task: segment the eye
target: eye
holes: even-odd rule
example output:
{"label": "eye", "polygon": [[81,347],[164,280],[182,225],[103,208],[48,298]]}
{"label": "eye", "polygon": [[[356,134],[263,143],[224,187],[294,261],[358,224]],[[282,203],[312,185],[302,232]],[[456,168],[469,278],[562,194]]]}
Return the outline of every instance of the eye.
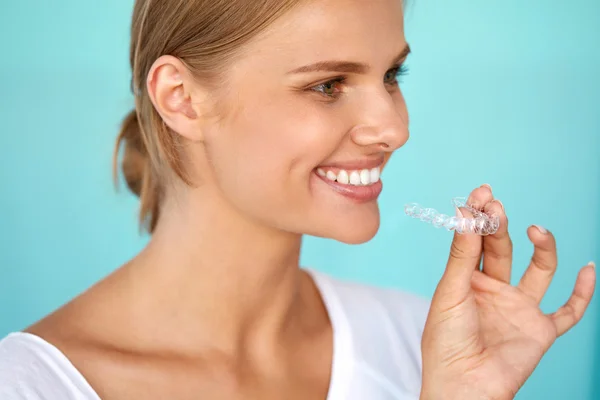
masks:
{"label": "eye", "polygon": [[329,81],[322,83],[311,88],[311,90],[321,93],[327,97],[336,98],[342,91],[341,87],[343,82],[344,82],[344,78],[340,78],[336,79],[333,79]]}
{"label": "eye", "polygon": [[401,77],[406,75],[408,71],[408,68],[404,65],[398,65],[398,66],[391,69],[387,71],[384,77],[384,81],[386,84],[393,85],[398,85],[399,81]]}

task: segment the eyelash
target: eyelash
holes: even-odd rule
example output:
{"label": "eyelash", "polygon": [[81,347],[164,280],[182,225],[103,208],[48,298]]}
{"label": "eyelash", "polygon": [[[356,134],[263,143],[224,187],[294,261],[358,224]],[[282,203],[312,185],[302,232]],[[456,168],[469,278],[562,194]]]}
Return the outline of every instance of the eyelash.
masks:
{"label": "eyelash", "polygon": [[[345,77],[338,77],[312,87],[309,89],[321,94],[326,97],[334,99],[338,96],[335,94],[330,95],[320,90],[315,90],[315,89],[327,87],[328,85],[335,84],[342,84],[346,82],[347,78]],[[408,69],[403,63],[387,71],[386,74],[393,73],[393,80],[390,82],[386,82],[387,84],[395,86],[399,84],[398,79],[408,73]]]}

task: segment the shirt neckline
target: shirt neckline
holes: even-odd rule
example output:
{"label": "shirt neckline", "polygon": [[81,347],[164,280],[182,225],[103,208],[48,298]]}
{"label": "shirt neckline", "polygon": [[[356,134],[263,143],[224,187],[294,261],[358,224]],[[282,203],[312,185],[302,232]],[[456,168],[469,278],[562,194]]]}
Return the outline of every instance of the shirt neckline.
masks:
{"label": "shirt neckline", "polygon": [[307,267],[306,271],[312,278],[320,293],[331,323],[333,332],[333,353],[329,387],[326,400],[343,400],[348,398],[347,394],[350,386],[350,378],[353,365],[352,337],[349,323],[340,299],[337,295],[332,285],[331,278],[319,271]]}
{"label": "shirt neckline", "polygon": [[[347,394],[353,362],[352,339],[347,318],[340,300],[336,294],[329,277],[319,271],[309,268],[305,270],[313,280],[320,294],[332,326],[333,336],[333,352],[330,379],[326,400],[342,400],[347,398]],[[25,331],[11,332],[7,337],[18,338],[32,341],[41,346],[59,361],[67,369],[80,388],[91,393],[94,400],[100,400],[99,396],[91,386],[87,380],[62,351],[52,344],[41,337]]]}

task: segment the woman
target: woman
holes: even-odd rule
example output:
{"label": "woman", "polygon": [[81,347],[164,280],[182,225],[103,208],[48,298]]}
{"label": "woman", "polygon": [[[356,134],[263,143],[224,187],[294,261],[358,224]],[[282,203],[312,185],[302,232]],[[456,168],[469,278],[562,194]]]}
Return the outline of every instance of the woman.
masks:
{"label": "woman", "polygon": [[134,8],[131,53],[136,109],[125,119],[117,145],[125,144],[123,172],[130,188],[141,197],[141,220],[153,235],[147,247],[128,263],[60,309],[21,332],[11,334],[0,343],[0,394],[2,399],[382,399],[508,399],[514,396],[553,342],[580,320],[595,290],[594,264],[581,269],[572,298],[553,315],[543,315],[538,306],[557,266],[554,236],[542,228],[529,227],[528,234],[535,248],[531,264],[517,286],[510,285],[512,247],[503,207],[486,184],[472,192],[469,201],[473,206],[501,217],[500,231],[491,236],[458,235],[454,237],[446,270],[430,303],[406,293],[345,282],[298,266],[302,235],[307,234],[358,244],[373,238],[380,224],[377,198],[383,188],[379,176],[391,154],[408,140],[408,114],[398,83],[409,48],[404,36],[402,3],[396,0],[261,1],[138,0]]}

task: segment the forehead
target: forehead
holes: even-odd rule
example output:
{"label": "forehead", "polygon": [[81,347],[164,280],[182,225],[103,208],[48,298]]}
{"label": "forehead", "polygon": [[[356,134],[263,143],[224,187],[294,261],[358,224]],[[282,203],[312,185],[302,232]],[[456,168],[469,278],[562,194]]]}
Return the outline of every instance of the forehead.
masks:
{"label": "forehead", "polygon": [[312,0],[303,3],[278,20],[248,45],[249,53],[260,57],[284,60],[286,64],[308,63],[325,59],[350,59],[358,61],[371,60],[375,62],[380,59],[384,62],[390,62],[389,58],[397,54],[405,46],[402,0]]}

